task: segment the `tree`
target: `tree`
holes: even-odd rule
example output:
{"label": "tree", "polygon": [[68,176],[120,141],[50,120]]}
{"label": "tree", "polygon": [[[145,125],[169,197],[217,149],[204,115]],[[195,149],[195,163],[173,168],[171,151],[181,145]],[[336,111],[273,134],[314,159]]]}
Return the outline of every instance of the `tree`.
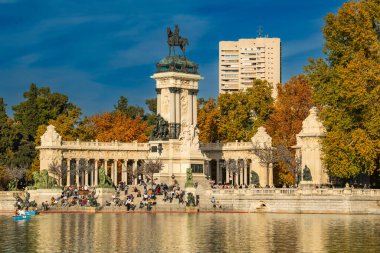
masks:
{"label": "tree", "polygon": [[17,190],[19,180],[22,179],[25,174],[27,166],[23,165],[25,166],[14,165],[10,164],[12,165],[6,165],[5,168],[6,172],[11,180],[8,184],[8,190]]}
{"label": "tree", "polygon": [[197,121],[199,129],[199,138],[200,142],[206,143],[210,143],[215,142],[219,140],[218,131],[218,125],[220,118],[220,114],[216,100],[212,98],[207,99],[209,100],[199,99],[198,101],[199,107]]}
{"label": "tree", "polygon": [[[49,87],[44,87],[38,88],[36,84],[31,84],[29,91],[25,92],[24,95],[25,100],[12,108],[14,111],[14,124],[12,124],[12,135],[10,149],[9,162],[16,165],[21,166],[27,165],[29,168],[33,164],[37,165],[38,161],[36,158],[37,153],[35,148],[36,144],[35,145],[38,127],[43,124],[47,124],[49,120],[56,119],[59,115],[69,112],[74,106],[68,100],[67,96],[59,93],[51,93]],[[31,177],[33,171],[29,171],[26,176]]]}
{"label": "tree", "polygon": [[220,112],[220,120],[218,128],[218,134],[222,142],[241,140],[248,141],[253,135],[256,132],[257,128],[263,125],[269,117],[272,111],[273,103],[273,99],[271,95],[272,91],[272,85],[268,82],[264,80],[255,80],[252,86],[245,91],[241,91],[234,93],[221,94],[218,99],[218,104]]}
{"label": "tree", "polygon": [[141,142],[148,142],[147,130],[148,124],[144,121],[138,117],[134,119],[130,118],[126,114],[119,112],[114,113],[105,113],[93,116],[88,119],[89,123],[93,124],[96,139],[100,141],[111,141],[116,140],[126,142],[136,141]]}
{"label": "tree", "polygon": [[323,30],[325,40],[324,51],[327,59],[310,60],[310,64],[305,68],[308,80],[312,86],[314,100],[321,108],[320,116],[327,131],[326,136],[322,143],[325,163],[330,177],[350,178],[360,174],[371,175],[379,169],[380,145],[380,42],[380,6],[378,0],[364,0],[344,3],[337,14],[328,14],[325,19],[326,23]]}
{"label": "tree", "polygon": [[142,173],[150,177],[151,181],[152,188],[153,188],[154,180],[154,175],[155,173],[159,173],[162,170],[163,166],[162,162],[158,159],[152,160],[150,159],[146,161],[142,164]]}
{"label": "tree", "polygon": [[128,105],[128,100],[126,97],[122,96],[121,95],[116,106],[114,104],[115,112],[125,113],[123,114],[125,114],[129,117],[134,119],[140,117],[141,119],[144,115],[144,110],[143,108],[138,106],[134,106]]}
{"label": "tree", "polygon": [[54,161],[50,164],[49,165],[48,172],[52,174],[56,178],[58,183],[62,186],[63,184],[62,180],[63,176],[63,175],[67,173],[67,168],[61,164],[57,164],[59,163],[56,161]]}
{"label": "tree", "polygon": [[278,153],[278,162],[274,168],[274,178],[275,182],[289,185],[294,183],[296,174],[295,159],[294,160],[295,152],[291,147],[296,144],[296,136],[302,129],[302,122],[309,115],[309,110],[312,106],[312,97],[311,88],[304,75],[301,75],[292,77],[283,87],[281,84],[277,84],[278,96],[275,103],[273,112],[265,125],[266,128],[269,134],[272,138],[273,144],[280,153]]}

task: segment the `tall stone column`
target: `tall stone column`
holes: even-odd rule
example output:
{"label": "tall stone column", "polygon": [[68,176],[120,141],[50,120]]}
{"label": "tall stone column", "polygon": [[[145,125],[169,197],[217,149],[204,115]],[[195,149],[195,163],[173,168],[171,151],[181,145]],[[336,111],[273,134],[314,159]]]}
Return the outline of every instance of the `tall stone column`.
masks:
{"label": "tall stone column", "polygon": [[273,164],[270,164],[269,169],[269,181],[268,179],[269,183],[268,185],[271,186],[273,186]]}
{"label": "tall stone column", "polygon": [[197,99],[196,92],[194,92],[193,95],[193,105],[192,103],[193,107],[193,124],[196,125],[197,123]]}
{"label": "tall stone column", "polygon": [[228,165],[227,159],[225,162],[226,177],[226,183],[230,183],[230,175]]}
{"label": "tall stone column", "polygon": [[108,176],[108,168],[107,170],[108,163],[108,159],[104,159],[104,165],[105,175]]}
{"label": "tall stone column", "polygon": [[81,159],[76,159],[76,185],[78,188],[80,184],[79,181],[79,160]]}
{"label": "tall stone column", "polygon": [[114,167],[115,161],[114,159],[111,165],[111,179],[113,183],[115,183],[114,176]]}
{"label": "tall stone column", "polygon": [[169,89],[170,93],[170,111],[169,120],[169,124],[171,123],[175,123],[176,119],[175,118],[176,114],[175,113],[175,88],[171,88]]}
{"label": "tall stone column", "polygon": [[218,184],[220,179],[220,160],[219,159],[215,160],[217,161],[216,174],[216,184]]}
{"label": "tall stone column", "polygon": [[[137,169],[137,160],[134,160],[133,163],[133,173],[134,175]],[[136,176],[135,174],[134,177],[135,175],[134,184],[137,185],[137,176],[138,176],[136,172]]]}
{"label": "tall stone column", "polygon": [[122,164],[122,181],[126,183],[127,183],[127,159],[124,159],[123,163]]}
{"label": "tall stone column", "polygon": [[70,186],[71,182],[70,177],[71,179],[71,170],[70,163],[71,159],[69,158],[68,157],[66,161],[67,163],[67,175],[66,186]]}
{"label": "tall stone column", "polygon": [[161,89],[156,89],[157,95],[157,115],[160,114],[161,114]]}
{"label": "tall stone column", "polygon": [[114,161],[114,181],[116,186],[118,183],[118,177],[117,179],[118,173],[117,174],[118,170],[118,161],[116,158]]}
{"label": "tall stone column", "polygon": [[94,175],[94,181],[93,186],[97,186],[99,181],[98,176],[98,161],[100,160],[95,160]]}
{"label": "tall stone column", "polygon": [[176,116],[175,119],[176,117],[175,123],[180,124],[181,122],[181,118],[180,114],[181,110],[180,103],[180,89],[176,89],[175,97],[176,103],[175,101],[176,107],[175,107],[176,112]]}
{"label": "tall stone column", "polygon": [[89,164],[89,160],[87,159],[85,159],[85,164],[86,168],[84,172],[85,176],[84,179],[85,177],[84,185],[87,186],[88,186],[89,180],[88,168]]}
{"label": "tall stone column", "polygon": [[247,178],[247,163],[246,159],[243,159],[243,183],[244,185],[248,185]]}
{"label": "tall stone column", "polygon": [[[244,163],[243,165],[240,169],[239,174],[240,178],[239,179],[239,185],[245,184],[244,183],[244,177],[243,179],[244,172],[243,174],[244,168]],[[239,161],[238,159],[238,163],[239,165]]]}
{"label": "tall stone column", "polygon": [[188,124],[191,125],[193,121],[193,107],[192,103],[193,105],[192,91],[190,90],[188,90],[188,104],[187,113],[188,111],[187,120]]}

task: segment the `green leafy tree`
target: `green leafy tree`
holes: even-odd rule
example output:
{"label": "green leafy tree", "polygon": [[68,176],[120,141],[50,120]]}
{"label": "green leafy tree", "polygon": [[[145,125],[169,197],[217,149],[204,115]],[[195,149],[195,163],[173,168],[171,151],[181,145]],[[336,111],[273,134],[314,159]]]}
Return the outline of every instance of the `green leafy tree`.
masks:
{"label": "green leafy tree", "polygon": [[314,100],[321,108],[321,117],[327,132],[326,137],[323,142],[324,161],[331,177],[350,178],[360,174],[372,175],[379,168],[380,146],[380,44],[380,5],[378,0],[363,0],[344,3],[337,14],[328,14],[325,19],[326,23],[323,29],[325,40],[324,51],[326,59],[311,60],[306,69],[308,79],[313,89]]}
{"label": "green leafy tree", "polygon": [[245,91],[241,91],[234,93],[221,94],[218,99],[218,104],[220,112],[220,122],[218,128],[218,135],[221,141],[225,142],[239,140],[248,141],[254,134],[257,130],[257,128],[263,125],[272,113],[273,103],[273,99],[271,95],[272,91],[272,86],[269,82],[261,80],[255,80],[252,86]]}
{"label": "green leafy tree", "polygon": [[114,104],[115,112],[120,112],[125,114],[129,117],[134,119],[138,117],[140,117],[140,118],[144,116],[144,110],[142,107],[129,105],[128,103],[128,99],[126,97],[122,96],[121,95],[118,101],[116,106]]}

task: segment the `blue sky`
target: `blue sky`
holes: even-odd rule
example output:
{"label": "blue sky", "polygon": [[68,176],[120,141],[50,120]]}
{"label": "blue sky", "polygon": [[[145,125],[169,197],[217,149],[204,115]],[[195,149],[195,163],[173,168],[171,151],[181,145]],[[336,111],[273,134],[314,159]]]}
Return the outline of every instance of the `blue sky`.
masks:
{"label": "blue sky", "polygon": [[193,0],[189,1],[153,0],[114,0],[110,1],[88,0],[74,1],[64,0],[0,0],[0,95],[8,105],[7,112],[11,114],[11,106],[16,105],[23,100],[22,95],[33,81],[39,86],[49,86],[52,91],[66,94],[72,102],[82,108],[85,116],[112,110],[120,95],[128,96],[130,104],[143,106],[145,99],[155,97],[155,81],[149,77],[155,72],[155,63],[167,55],[166,28],[179,23],[181,35],[189,39],[190,44],[187,51],[187,56],[200,65],[199,72],[205,78],[200,84],[199,97],[216,97],[218,90],[218,42],[222,40],[236,40],[240,38],[256,38],[259,25],[263,27],[263,34],[282,39],[282,82],[286,82],[293,75],[301,74],[309,57],[322,57],[323,37],[321,31],[324,24],[323,18],[329,12],[336,12],[344,1],[296,0],[291,1],[277,0],[236,0],[232,1],[218,0]]}

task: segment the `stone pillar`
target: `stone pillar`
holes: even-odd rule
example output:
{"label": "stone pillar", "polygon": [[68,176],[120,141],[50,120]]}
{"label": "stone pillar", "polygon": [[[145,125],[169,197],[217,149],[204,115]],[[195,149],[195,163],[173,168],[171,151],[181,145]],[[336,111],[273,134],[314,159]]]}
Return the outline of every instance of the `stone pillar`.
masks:
{"label": "stone pillar", "polygon": [[95,160],[94,175],[94,182],[93,186],[97,186],[99,181],[98,176],[98,160]]}
{"label": "stone pillar", "polygon": [[157,115],[161,113],[161,89],[156,89],[157,95]]}
{"label": "stone pillar", "polygon": [[127,183],[128,174],[127,167],[127,161],[129,160],[125,159],[122,166],[122,181],[126,183]]}
{"label": "stone pillar", "polygon": [[181,117],[180,114],[181,110],[180,103],[180,89],[177,89],[175,94],[175,98],[176,102],[175,101],[176,106],[175,108],[176,112],[176,116],[175,119],[176,117],[175,123],[179,123],[180,125],[181,121]]}
{"label": "stone pillar", "polygon": [[268,185],[271,186],[273,186],[273,164],[270,164],[269,169],[269,181],[268,179],[269,183]]}
{"label": "stone pillar", "polygon": [[118,159],[114,160],[114,181],[116,186],[118,183],[118,177],[117,179],[118,173],[117,174],[118,170],[118,160],[116,160]]}
{"label": "stone pillar", "polygon": [[[244,169],[244,165],[240,168],[239,175],[240,173],[239,183],[240,185],[244,184],[244,177],[243,179],[244,172],[243,174]],[[239,159],[238,162],[239,164]]]}
{"label": "stone pillar", "polygon": [[76,159],[76,186],[79,187],[79,163],[80,159]]}
{"label": "stone pillar", "polygon": [[89,160],[86,159],[85,162],[86,169],[84,173],[85,173],[85,180],[84,185],[88,186],[89,180],[88,168],[89,164]]}
{"label": "stone pillar", "polygon": [[114,167],[115,161],[114,159],[111,165],[111,179],[113,183],[115,183],[114,178]]}
{"label": "stone pillar", "polygon": [[215,160],[217,161],[216,174],[216,184],[218,184],[220,179],[220,164],[219,159]]}
{"label": "stone pillar", "polygon": [[[133,173],[134,175],[137,169],[137,160],[134,160],[133,163],[133,170],[132,168]],[[134,184],[137,185],[137,176],[138,176],[136,172],[136,176],[135,174],[134,177],[135,175]]]}
{"label": "stone pillar", "polygon": [[193,106],[192,91],[190,90],[188,90],[188,105],[187,112],[188,110],[187,121],[190,126],[191,125],[193,121]]}
{"label": "stone pillar", "polygon": [[67,168],[67,175],[66,186],[70,186],[71,182],[70,177],[71,179],[71,170],[70,163],[71,159],[69,158],[67,158],[67,166],[66,164]]}
{"label": "stone pillar", "polygon": [[194,92],[193,95],[193,104],[192,102],[193,108],[193,120],[192,124],[196,125],[197,123],[197,99],[196,92]]}
{"label": "stone pillar", "polygon": [[247,163],[246,159],[243,159],[243,183],[244,185],[248,185],[247,178]]}
{"label": "stone pillar", "polygon": [[229,162],[225,161],[225,165],[226,175],[226,183],[229,183],[230,181],[230,177],[228,167],[228,163]]}
{"label": "stone pillar", "polygon": [[107,165],[108,162],[108,159],[104,159],[104,165],[105,175],[108,176],[108,172],[107,167],[108,163]]}
{"label": "stone pillar", "polygon": [[175,89],[173,88],[168,89],[170,90],[170,108],[169,123],[175,123],[175,115],[176,117],[175,112]]}

